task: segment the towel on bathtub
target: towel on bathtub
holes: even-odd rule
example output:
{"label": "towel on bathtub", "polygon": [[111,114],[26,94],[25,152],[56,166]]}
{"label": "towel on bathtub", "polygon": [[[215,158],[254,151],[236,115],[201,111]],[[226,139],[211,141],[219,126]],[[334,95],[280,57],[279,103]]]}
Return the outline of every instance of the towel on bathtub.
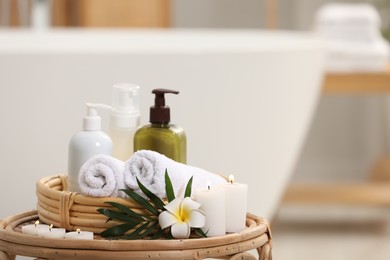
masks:
{"label": "towel on bathtub", "polygon": [[170,178],[175,192],[175,196],[180,197],[184,196],[186,185],[189,179],[193,176],[192,190],[206,187],[208,181],[213,185],[218,185],[227,182],[224,178],[220,176],[199,168],[179,163],[157,152],[146,150],[141,150],[134,153],[126,163],[125,161],[124,172],[125,185],[140,195],[145,197],[141,190],[139,188],[136,180],[136,176],[141,183],[157,196],[161,198],[166,198],[165,185],[165,170],[167,169]]}
{"label": "towel on bathtub", "polygon": [[124,167],[124,162],[113,157],[106,155],[100,154],[94,156],[84,163],[80,169],[79,178],[79,182],[81,193],[88,196],[97,197],[119,197],[123,192],[119,193],[120,189],[125,188],[123,173]]}

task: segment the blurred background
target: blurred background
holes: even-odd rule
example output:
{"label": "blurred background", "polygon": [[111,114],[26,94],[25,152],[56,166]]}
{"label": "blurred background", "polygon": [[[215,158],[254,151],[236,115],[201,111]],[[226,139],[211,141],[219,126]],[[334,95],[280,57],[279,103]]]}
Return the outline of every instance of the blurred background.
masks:
{"label": "blurred background", "polygon": [[[322,93],[309,130],[289,183],[276,215],[272,221],[274,237],[274,259],[390,259],[390,153],[390,70],[387,60],[385,66],[374,70],[352,67],[346,70],[340,71],[329,69],[325,74],[323,82]],[[390,1],[383,0],[361,1],[295,0],[246,0],[242,1],[228,0],[106,0],[0,0],[0,27],[27,28],[35,30],[47,30],[54,27],[63,28],[73,27],[146,28],[202,28],[292,30],[313,31],[318,20],[318,10],[329,3],[368,4],[374,8],[380,16],[380,22],[374,24],[385,40],[390,38]],[[383,56],[388,59],[388,54]]]}

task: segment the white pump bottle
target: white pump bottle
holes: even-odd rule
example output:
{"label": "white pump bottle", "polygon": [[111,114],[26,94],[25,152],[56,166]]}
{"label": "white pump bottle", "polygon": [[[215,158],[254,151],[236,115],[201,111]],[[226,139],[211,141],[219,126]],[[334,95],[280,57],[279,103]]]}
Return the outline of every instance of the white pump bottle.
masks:
{"label": "white pump bottle", "polygon": [[113,156],[118,159],[125,161],[128,160],[133,153],[133,144],[134,134],[139,126],[140,122],[139,99],[139,91],[140,87],[138,85],[127,83],[119,83],[112,86],[112,103],[109,127],[109,131],[108,131],[113,143]]}
{"label": "white pump bottle", "polygon": [[101,130],[101,119],[97,112],[95,104],[87,103],[87,114],[83,120],[83,131],[73,135],[69,143],[68,166],[68,190],[74,192],[80,192],[79,181],[79,172],[82,165],[89,159],[95,155],[99,154],[112,155],[112,142],[109,136],[102,131]]}

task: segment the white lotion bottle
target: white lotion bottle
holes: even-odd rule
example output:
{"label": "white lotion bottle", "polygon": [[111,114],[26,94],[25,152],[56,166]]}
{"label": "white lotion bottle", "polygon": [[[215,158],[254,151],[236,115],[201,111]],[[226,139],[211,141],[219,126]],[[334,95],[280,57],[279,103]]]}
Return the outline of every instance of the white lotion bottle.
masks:
{"label": "white lotion bottle", "polygon": [[140,87],[137,85],[129,83],[119,83],[112,86],[112,103],[109,127],[109,134],[113,143],[113,156],[118,159],[124,161],[128,160],[134,152],[133,143],[134,135],[140,124],[139,95],[139,91]]}
{"label": "white lotion bottle", "polygon": [[95,155],[99,154],[112,155],[112,142],[109,136],[101,130],[101,119],[97,112],[96,107],[92,104],[87,104],[87,114],[83,120],[83,131],[80,132],[72,136],[69,143],[68,158],[68,190],[74,192],[80,192],[79,179],[79,172],[82,165],[89,159]]}

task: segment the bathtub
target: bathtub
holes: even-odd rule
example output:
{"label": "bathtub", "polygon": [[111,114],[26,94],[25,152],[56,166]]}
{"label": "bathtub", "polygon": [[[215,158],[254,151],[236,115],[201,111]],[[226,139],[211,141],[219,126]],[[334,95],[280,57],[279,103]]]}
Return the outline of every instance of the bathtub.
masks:
{"label": "bathtub", "polygon": [[[97,102],[110,104],[111,86],[117,82],[132,82],[141,85],[141,124],[148,123],[149,109],[155,97],[150,93],[153,88],[168,88],[180,91],[179,96],[167,95],[166,102],[171,108],[171,122],[181,125],[187,133],[187,163],[217,173],[227,175],[233,174],[237,182],[249,184],[248,211],[270,219],[273,215],[296,162],[318,100],[324,66],[325,53],[321,42],[309,33],[294,32],[247,30],[121,30],[115,31],[93,30],[61,30],[44,33],[25,31],[2,30],[0,34],[0,94],[1,132],[0,137],[1,171],[0,194],[1,200],[0,217],[35,208],[35,182],[44,176],[66,173],[68,141],[73,134],[81,130],[82,118],[86,111],[84,102]],[[100,109],[104,130],[107,126],[108,112]]]}

